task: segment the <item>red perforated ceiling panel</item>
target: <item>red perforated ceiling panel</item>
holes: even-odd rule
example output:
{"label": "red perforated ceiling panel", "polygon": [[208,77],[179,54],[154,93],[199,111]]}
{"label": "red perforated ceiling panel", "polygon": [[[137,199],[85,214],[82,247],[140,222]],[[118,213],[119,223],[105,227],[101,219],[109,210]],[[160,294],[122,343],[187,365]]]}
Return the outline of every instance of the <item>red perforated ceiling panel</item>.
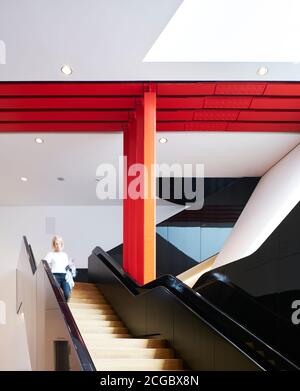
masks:
{"label": "red perforated ceiling panel", "polygon": [[41,131],[121,131],[127,127],[128,121],[138,104],[141,104],[144,91],[157,91],[157,131],[195,131],[300,132],[300,83],[282,82],[160,82],[153,83],[141,82],[130,83],[126,82],[106,83],[97,82],[59,83],[6,83],[0,83],[0,131]]}

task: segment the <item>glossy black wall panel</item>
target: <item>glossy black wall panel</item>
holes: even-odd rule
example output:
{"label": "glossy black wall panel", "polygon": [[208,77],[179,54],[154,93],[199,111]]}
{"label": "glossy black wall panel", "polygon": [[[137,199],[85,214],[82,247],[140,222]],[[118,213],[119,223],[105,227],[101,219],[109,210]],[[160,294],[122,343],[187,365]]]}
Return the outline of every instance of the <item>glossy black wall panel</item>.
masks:
{"label": "glossy black wall panel", "polygon": [[[175,304],[173,309],[174,313],[174,347],[180,356],[185,357],[192,367],[196,367],[202,370],[213,370],[214,366],[214,350],[215,336],[212,330],[208,328],[205,324],[198,319],[194,317],[192,313],[180,306]],[[189,332],[187,334],[187,323]]]}
{"label": "glossy black wall panel", "polygon": [[161,288],[155,288],[151,295],[147,295],[146,302],[147,313],[146,318],[146,325],[147,323],[146,332],[149,335],[156,334],[161,336],[161,338],[166,339],[172,345],[174,341],[173,328],[173,306],[174,304],[171,296],[165,291]]}
{"label": "glossy black wall panel", "polygon": [[[299,236],[300,214],[300,203],[296,206],[267,239],[256,252],[249,256],[216,269],[203,275],[196,284],[196,290],[205,296],[221,309],[226,311],[230,315],[269,344],[298,365],[300,364],[300,352],[294,348],[300,345],[300,325],[293,324],[291,317],[293,312],[291,307],[294,300],[300,300],[300,243]],[[247,307],[247,313],[243,308]]]}
{"label": "glossy black wall panel", "polygon": [[228,343],[224,339],[216,338],[215,341],[214,351],[219,353],[214,355],[214,370],[219,371],[257,371],[257,366],[253,363],[249,362],[249,360],[243,357],[241,357],[239,351],[230,349]]}
{"label": "glossy black wall panel", "polygon": [[[103,250],[97,248],[89,258],[89,279],[98,285],[104,295],[128,328],[134,337],[140,337],[151,336],[166,339],[170,345],[174,348],[176,353],[190,369],[199,370],[203,369],[214,370],[215,366],[215,356],[218,354],[216,340],[224,337],[217,333],[180,299],[170,291],[173,285],[172,283],[169,288],[161,285],[156,285],[152,288],[138,287],[111,257],[102,258]],[[232,353],[236,358],[239,354],[244,368],[244,360],[248,361],[250,370],[254,366],[246,355],[242,353],[236,354]],[[227,340],[228,351],[237,349]],[[236,369],[240,368],[238,359],[235,363]]]}

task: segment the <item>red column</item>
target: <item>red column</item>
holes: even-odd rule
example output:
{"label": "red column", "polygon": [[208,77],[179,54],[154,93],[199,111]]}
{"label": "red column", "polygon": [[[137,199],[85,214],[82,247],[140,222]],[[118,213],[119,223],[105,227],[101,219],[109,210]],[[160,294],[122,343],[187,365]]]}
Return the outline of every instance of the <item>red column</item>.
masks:
{"label": "red column", "polygon": [[[137,100],[135,112],[130,119],[128,128],[124,132],[124,156],[127,157],[127,166],[124,167],[124,190],[123,219],[123,267],[126,272],[140,284],[144,284],[155,279],[155,270],[156,260],[155,243],[156,239],[155,230],[155,211],[156,207],[155,194],[155,144],[156,122],[156,91],[145,91],[143,99]],[[137,189],[136,193],[132,194],[132,189]]]}

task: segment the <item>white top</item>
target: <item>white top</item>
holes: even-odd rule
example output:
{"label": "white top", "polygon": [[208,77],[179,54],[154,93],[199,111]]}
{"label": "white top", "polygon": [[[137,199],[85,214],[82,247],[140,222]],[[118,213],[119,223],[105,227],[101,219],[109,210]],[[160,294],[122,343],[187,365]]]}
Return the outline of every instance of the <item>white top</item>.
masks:
{"label": "white top", "polygon": [[66,269],[65,269],[69,264],[69,260],[68,255],[64,252],[49,252],[44,259],[47,261],[52,272],[53,273],[66,273]]}

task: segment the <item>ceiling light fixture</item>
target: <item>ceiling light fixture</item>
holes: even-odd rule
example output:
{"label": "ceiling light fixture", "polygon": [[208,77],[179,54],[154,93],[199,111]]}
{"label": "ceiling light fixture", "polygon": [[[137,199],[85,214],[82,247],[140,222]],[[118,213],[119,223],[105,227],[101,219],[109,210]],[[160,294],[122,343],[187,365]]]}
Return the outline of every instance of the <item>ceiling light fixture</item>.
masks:
{"label": "ceiling light fixture", "polygon": [[263,76],[267,74],[268,72],[268,68],[264,66],[262,66],[258,68],[257,73],[259,76]]}
{"label": "ceiling light fixture", "polygon": [[69,65],[63,65],[61,68],[61,72],[68,76],[72,74],[73,70],[72,69]]}
{"label": "ceiling light fixture", "polygon": [[44,143],[44,140],[41,138],[35,138],[35,142],[38,144],[40,144]]}
{"label": "ceiling light fixture", "polygon": [[163,144],[167,143],[168,139],[164,137],[163,137],[159,139],[159,141],[162,145]]}
{"label": "ceiling light fixture", "polygon": [[28,181],[28,178],[26,177],[21,177],[21,179],[20,177],[21,181],[26,182]]}
{"label": "ceiling light fixture", "polygon": [[62,182],[62,181],[66,180],[62,177],[57,177],[57,180]]}

